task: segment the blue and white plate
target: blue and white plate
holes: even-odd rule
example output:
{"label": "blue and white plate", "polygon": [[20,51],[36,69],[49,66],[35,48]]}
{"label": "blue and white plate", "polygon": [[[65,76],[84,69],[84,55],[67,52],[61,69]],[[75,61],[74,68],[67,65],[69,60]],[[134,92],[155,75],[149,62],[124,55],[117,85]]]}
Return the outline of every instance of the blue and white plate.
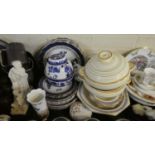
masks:
{"label": "blue and white plate", "polygon": [[47,60],[51,55],[61,53],[59,52],[64,52],[66,53],[66,57],[71,61],[75,71],[79,66],[83,66],[85,63],[84,58],[81,52],[81,49],[79,47],[74,41],[67,38],[58,38],[56,39],[55,39],[43,46],[39,52],[37,53],[36,58],[37,61],[39,65],[44,66],[45,66]]}

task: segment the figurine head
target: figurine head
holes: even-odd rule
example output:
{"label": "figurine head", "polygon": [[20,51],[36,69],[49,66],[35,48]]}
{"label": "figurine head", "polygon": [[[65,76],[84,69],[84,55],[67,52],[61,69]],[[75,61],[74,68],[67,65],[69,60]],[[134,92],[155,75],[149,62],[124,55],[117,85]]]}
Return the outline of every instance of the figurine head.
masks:
{"label": "figurine head", "polygon": [[21,62],[19,61],[13,61],[12,63],[13,67],[17,68],[21,68],[22,66]]}

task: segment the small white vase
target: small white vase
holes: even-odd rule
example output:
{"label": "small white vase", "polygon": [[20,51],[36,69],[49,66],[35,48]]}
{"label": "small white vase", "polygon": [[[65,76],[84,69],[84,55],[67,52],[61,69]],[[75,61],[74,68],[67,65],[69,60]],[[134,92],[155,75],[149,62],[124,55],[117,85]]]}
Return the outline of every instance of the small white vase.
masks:
{"label": "small white vase", "polygon": [[45,91],[39,88],[40,89],[35,89],[31,91],[31,92],[27,94],[27,100],[32,106],[39,116],[44,120],[46,120],[49,114],[49,112],[46,101],[46,95]]}

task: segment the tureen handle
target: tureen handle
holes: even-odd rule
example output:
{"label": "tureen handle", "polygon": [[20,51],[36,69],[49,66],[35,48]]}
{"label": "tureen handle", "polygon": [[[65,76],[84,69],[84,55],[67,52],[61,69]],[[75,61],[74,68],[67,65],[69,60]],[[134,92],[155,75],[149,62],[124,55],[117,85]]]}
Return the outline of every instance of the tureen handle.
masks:
{"label": "tureen handle", "polygon": [[84,71],[84,67],[81,67],[78,72],[79,78],[79,80],[83,82],[84,80],[85,75]]}
{"label": "tureen handle", "polygon": [[128,64],[129,62],[129,68],[130,72],[132,72],[136,70],[136,65],[133,63],[129,61]]}

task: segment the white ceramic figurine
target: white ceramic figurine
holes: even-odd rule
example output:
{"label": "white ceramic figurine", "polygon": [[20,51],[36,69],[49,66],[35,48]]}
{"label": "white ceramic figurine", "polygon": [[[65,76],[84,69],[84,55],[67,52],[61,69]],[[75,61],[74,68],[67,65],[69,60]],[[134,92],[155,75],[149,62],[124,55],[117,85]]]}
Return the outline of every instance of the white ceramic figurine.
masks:
{"label": "white ceramic figurine", "polygon": [[22,66],[21,62],[19,61],[14,61],[12,64],[13,66],[10,70],[8,75],[12,83],[13,94],[14,96],[14,101],[11,106],[12,106],[11,113],[13,115],[22,115],[26,114],[26,113],[28,109],[28,105],[26,101],[26,96],[28,92],[30,89],[30,87],[28,81],[28,75],[25,71],[25,70]]}

